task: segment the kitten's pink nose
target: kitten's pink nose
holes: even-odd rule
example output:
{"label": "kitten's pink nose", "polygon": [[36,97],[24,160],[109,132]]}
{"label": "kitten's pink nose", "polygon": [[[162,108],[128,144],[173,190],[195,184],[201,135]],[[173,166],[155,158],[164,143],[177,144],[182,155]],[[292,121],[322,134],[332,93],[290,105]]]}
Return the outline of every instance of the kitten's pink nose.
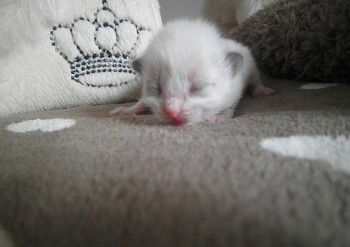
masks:
{"label": "kitten's pink nose", "polygon": [[180,111],[172,109],[168,107],[165,107],[165,112],[168,118],[173,119],[175,119],[179,116],[180,112]]}
{"label": "kitten's pink nose", "polygon": [[182,112],[181,110],[177,110],[167,107],[165,107],[165,113],[169,119],[170,120],[176,125],[183,125],[185,122],[184,118],[182,116]]}
{"label": "kitten's pink nose", "polygon": [[182,101],[178,98],[174,96],[170,96],[164,103],[164,110],[165,114],[169,120],[170,120],[176,125],[181,125],[185,123],[185,121],[183,117],[183,110]]}

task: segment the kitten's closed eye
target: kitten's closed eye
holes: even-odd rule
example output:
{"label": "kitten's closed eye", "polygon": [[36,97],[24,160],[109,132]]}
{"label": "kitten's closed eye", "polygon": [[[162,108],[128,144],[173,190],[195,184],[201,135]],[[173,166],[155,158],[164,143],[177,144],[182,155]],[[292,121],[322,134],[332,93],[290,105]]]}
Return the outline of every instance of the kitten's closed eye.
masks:
{"label": "kitten's closed eye", "polygon": [[189,90],[190,95],[192,95],[197,93],[203,88],[196,85],[192,84]]}
{"label": "kitten's closed eye", "polygon": [[199,80],[201,80],[197,75],[197,71],[195,70],[191,70],[187,75],[188,83],[189,81],[190,86],[188,90],[190,96],[205,96],[212,85],[213,84],[201,81]]}
{"label": "kitten's closed eye", "polygon": [[207,95],[209,90],[212,85],[210,84],[206,84],[200,85],[192,84],[190,88],[189,87],[189,92],[190,96],[203,96]]}
{"label": "kitten's closed eye", "polygon": [[196,75],[196,71],[194,70],[190,70],[192,71],[188,72],[187,77],[188,80],[191,85],[189,89],[189,94],[192,95],[200,91],[201,88],[197,85],[194,82]]}

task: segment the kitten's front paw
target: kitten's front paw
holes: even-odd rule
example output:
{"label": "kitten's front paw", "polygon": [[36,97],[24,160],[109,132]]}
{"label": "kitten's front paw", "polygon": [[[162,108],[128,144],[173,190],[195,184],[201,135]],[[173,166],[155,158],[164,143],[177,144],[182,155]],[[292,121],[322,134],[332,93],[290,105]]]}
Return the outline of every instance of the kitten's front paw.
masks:
{"label": "kitten's front paw", "polygon": [[129,107],[119,107],[117,108],[112,110],[109,114],[112,116],[116,116],[131,115],[135,113],[133,113],[127,108],[131,108]]}
{"label": "kitten's front paw", "polygon": [[145,113],[149,112],[149,108],[146,105],[139,101],[135,105],[128,107],[124,107],[122,106],[115,109],[110,112],[110,115],[113,116],[125,116],[137,114],[135,115],[143,114],[147,114]]}

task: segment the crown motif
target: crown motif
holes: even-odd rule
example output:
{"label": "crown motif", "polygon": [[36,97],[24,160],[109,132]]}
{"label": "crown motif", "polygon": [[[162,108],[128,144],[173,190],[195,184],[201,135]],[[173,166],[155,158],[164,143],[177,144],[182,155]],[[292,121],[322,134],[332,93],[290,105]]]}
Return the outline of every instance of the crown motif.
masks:
{"label": "crown motif", "polygon": [[51,29],[51,41],[56,50],[70,65],[71,75],[71,79],[76,82],[86,86],[101,88],[108,87],[115,87],[125,85],[139,77],[130,65],[130,61],[144,49],[151,37],[151,32],[150,30],[136,24],[132,20],[126,19],[119,19],[108,6],[107,1],[103,0],[102,5],[94,14],[94,19],[81,17],[68,24],[59,24]]}

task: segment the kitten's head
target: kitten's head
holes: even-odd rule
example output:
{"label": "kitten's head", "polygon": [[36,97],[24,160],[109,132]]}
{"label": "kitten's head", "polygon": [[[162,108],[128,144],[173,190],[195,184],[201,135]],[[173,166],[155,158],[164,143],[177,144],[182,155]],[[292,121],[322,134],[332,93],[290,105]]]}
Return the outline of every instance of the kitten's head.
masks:
{"label": "kitten's head", "polygon": [[133,62],[133,66],[141,75],[144,84],[143,86],[142,101],[151,108],[152,112],[162,121],[170,122],[176,125],[183,125],[196,123],[211,119],[219,112],[230,106],[228,102],[225,98],[225,94],[230,90],[231,74],[231,66],[226,57],[208,57],[207,54],[181,54],[181,52],[164,55],[159,51],[152,53],[147,53],[141,58]]}
{"label": "kitten's head", "polygon": [[[168,23],[154,38],[146,50],[142,57],[133,62],[134,69],[140,73],[143,81],[142,101],[151,108],[154,114],[161,120],[167,121],[177,125],[190,124],[212,119],[217,114],[232,105],[233,99],[232,94],[233,84],[232,79],[234,68],[227,49],[227,42],[222,39],[214,26],[206,22],[199,20],[192,21],[182,20]],[[236,61],[241,61],[243,57],[238,54],[240,58]]]}

